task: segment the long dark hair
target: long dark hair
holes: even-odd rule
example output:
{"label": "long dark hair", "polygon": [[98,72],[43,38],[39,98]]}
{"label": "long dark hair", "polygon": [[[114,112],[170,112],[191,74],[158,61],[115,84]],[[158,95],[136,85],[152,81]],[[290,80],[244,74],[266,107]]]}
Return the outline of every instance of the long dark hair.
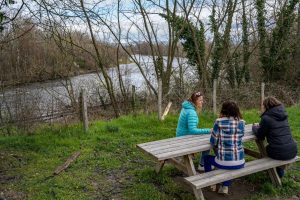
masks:
{"label": "long dark hair", "polygon": [[233,117],[238,120],[242,119],[243,118],[241,112],[240,114],[240,110],[236,102],[232,101],[226,101],[222,104],[222,108],[220,113],[222,116],[229,117]]}
{"label": "long dark hair", "polygon": [[263,102],[263,106],[265,107],[266,111],[272,108],[277,106],[282,105],[282,103],[274,97],[272,96],[265,98]]}
{"label": "long dark hair", "polygon": [[202,93],[198,91],[199,92],[196,92],[192,93],[191,97],[187,100],[191,102],[194,104],[196,104],[197,99],[202,96],[203,96],[203,93]]}

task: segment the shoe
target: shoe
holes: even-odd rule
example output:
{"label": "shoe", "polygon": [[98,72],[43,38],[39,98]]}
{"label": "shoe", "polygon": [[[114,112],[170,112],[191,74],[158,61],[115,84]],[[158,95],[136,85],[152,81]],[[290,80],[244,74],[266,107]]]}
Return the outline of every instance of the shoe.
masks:
{"label": "shoe", "polygon": [[224,194],[228,195],[228,186],[221,186],[218,191],[219,194]]}
{"label": "shoe", "polygon": [[216,192],[217,188],[217,186],[216,185],[212,185],[211,184],[210,189],[212,192]]}
{"label": "shoe", "polygon": [[[201,165],[198,165],[198,169],[197,167],[198,171],[204,171],[205,170],[203,165],[199,164]],[[211,169],[214,170],[215,168],[215,166],[211,166]]]}
{"label": "shoe", "polygon": [[204,166],[202,165],[198,165],[198,170],[200,171],[204,171]]}

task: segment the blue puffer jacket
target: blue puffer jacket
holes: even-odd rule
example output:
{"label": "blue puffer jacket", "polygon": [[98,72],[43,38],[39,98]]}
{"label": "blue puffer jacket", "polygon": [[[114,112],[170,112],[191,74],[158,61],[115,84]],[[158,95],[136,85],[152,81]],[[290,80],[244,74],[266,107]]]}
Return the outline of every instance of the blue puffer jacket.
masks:
{"label": "blue puffer jacket", "polygon": [[196,134],[206,134],[210,133],[210,129],[206,128],[200,128],[202,129],[197,128],[199,121],[199,119],[194,104],[188,101],[184,101],[182,104],[182,108],[180,114],[176,131],[176,137],[180,136]]}

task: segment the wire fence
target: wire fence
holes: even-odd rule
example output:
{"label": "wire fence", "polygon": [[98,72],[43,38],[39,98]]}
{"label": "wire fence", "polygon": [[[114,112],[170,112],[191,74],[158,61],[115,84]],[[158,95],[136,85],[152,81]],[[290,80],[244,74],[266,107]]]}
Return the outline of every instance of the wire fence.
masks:
{"label": "wire fence", "polygon": [[[0,97],[0,126],[15,125],[30,126],[34,123],[44,122],[49,123],[63,120],[72,119],[79,120],[79,95],[73,95],[72,98],[52,94],[51,98],[44,98],[40,92],[33,95],[25,91],[17,91],[19,92],[7,94],[3,93]],[[292,87],[280,84],[265,84],[264,91],[262,91],[261,83],[257,82],[253,82],[234,88],[227,84],[216,84],[216,91],[215,104],[217,112],[222,104],[225,100],[233,100],[237,102],[239,106],[243,109],[255,108],[260,109],[262,93],[265,96],[275,96],[287,106],[296,105],[300,103],[300,87]],[[128,99],[124,99],[121,94],[117,94],[118,104],[122,115],[134,112],[148,113],[157,111],[157,99],[155,95],[148,91],[141,91],[132,95],[133,91],[129,91],[127,95]],[[205,100],[204,109],[212,111],[214,106],[213,93],[213,88],[204,89],[192,87],[187,87],[183,90],[175,86],[171,89],[169,94],[164,96],[163,101],[163,108],[171,101],[173,103],[171,110],[176,113],[180,109],[182,101],[188,98],[193,91],[197,90],[204,91],[204,96]],[[100,89],[93,92],[87,93],[86,97],[89,116],[106,118],[110,118],[114,116],[112,107],[107,94]]]}

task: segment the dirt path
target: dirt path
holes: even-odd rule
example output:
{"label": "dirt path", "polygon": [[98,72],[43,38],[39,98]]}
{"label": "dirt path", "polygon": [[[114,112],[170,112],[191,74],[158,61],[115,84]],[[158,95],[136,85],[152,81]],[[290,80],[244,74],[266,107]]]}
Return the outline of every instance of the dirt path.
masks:
{"label": "dirt path", "polygon": [[[229,189],[229,195],[218,194],[217,192],[213,192],[206,188],[203,189],[203,193],[205,197],[206,200],[240,200],[249,198],[255,194],[258,190],[259,188],[256,186],[246,181],[242,178],[238,179],[235,179]],[[190,192],[193,193],[192,188],[185,184],[183,184],[183,178],[178,176],[179,177],[174,177],[174,181],[175,181],[180,185]],[[300,200],[300,193],[298,193],[298,194],[286,199],[284,198],[267,198],[263,200]],[[219,186],[220,185],[216,186],[219,187]]]}

